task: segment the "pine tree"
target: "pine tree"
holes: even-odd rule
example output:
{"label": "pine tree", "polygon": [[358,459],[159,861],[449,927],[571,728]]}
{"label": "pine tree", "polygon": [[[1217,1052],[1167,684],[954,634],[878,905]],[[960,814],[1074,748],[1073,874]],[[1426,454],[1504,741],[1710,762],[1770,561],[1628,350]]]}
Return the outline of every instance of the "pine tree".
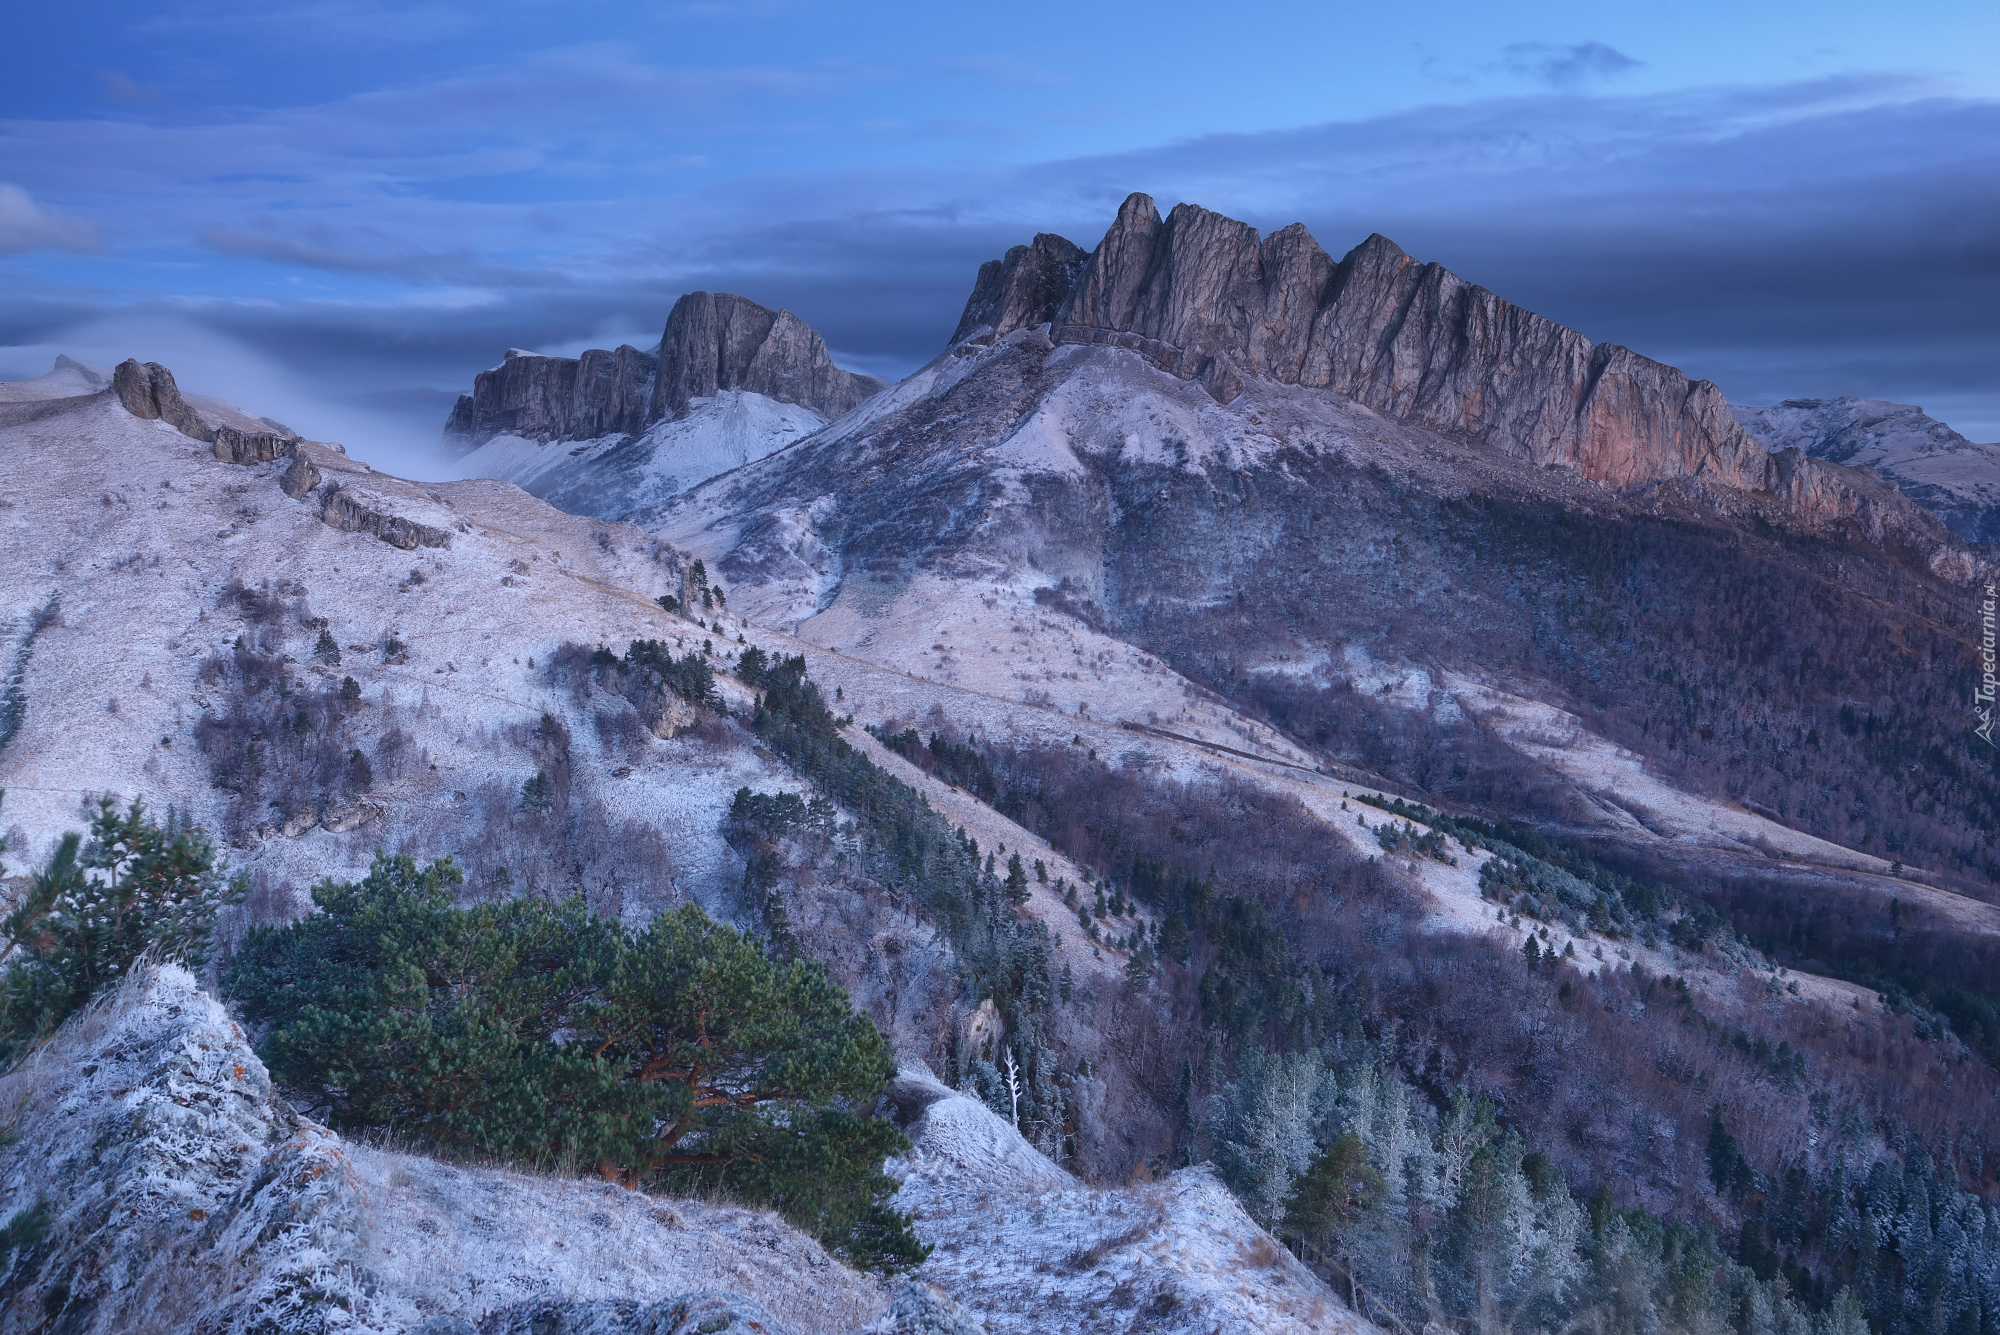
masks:
{"label": "pine tree", "polygon": [[1025,905],[1030,897],[1026,873],[1018,853],[1010,854],[1005,881],[1006,901],[1017,906]]}
{"label": "pine tree", "polygon": [[0,924],[0,959],[7,967],[0,979],[0,1050],[10,1053],[46,1034],[98,992],[122,979],[143,953],[197,967],[205,960],[218,911],[248,893],[245,880],[226,880],[207,836],[172,815],[161,826],[136,799],[122,813],[111,797],[101,797],[87,840],[75,832],[64,835],[46,867],[31,875],[25,894]]}
{"label": "pine tree", "polygon": [[635,933],[590,914],[579,901],[556,903],[525,897],[463,910],[452,906],[458,868],[380,855],[362,883],[323,882],[312,892],[320,913],[284,928],[254,930],[237,953],[225,987],[268,1036],[259,1050],[280,1080],[319,1093],[338,1125],[388,1128],[417,1140],[544,1166],[572,1160],[625,1184],[719,1193],[775,1210],[866,1264],[893,1268],[921,1261],[925,1251],[887,1202],[897,1186],[880,1165],[908,1143],[889,1121],[861,1114],[893,1070],[886,1044],[815,962],[773,959],[752,939],[688,906]]}

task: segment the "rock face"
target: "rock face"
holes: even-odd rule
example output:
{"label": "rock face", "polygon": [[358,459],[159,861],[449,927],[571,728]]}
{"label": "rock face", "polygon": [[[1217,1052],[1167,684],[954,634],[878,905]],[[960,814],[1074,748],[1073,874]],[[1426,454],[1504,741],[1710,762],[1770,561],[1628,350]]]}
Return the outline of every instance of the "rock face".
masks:
{"label": "rock face", "polygon": [[1031,1335],[1054,1330],[1145,1330],[1167,1335],[1254,1330],[1268,1335],[1364,1335],[1376,1331],[1258,1226],[1207,1167],[1183,1169],[1153,1183],[1118,1189],[1089,1188],[1045,1157],[981,1101],[945,1087],[926,1070],[909,1066],[886,1090],[916,1147],[890,1168],[903,1182],[896,1204],[914,1215],[920,1237],[935,1250],[917,1274],[979,1310],[993,1335]]}
{"label": "rock face", "polygon": [[477,375],[473,394],[461,396],[446,426],[446,437],[476,445],[499,434],[511,434],[539,440],[590,439],[609,434],[643,431],[658,368],[657,356],[623,344],[614,351],[591,349],[578,358],[549,357],[510,348],[500,366]]}
{"label": "rock face", "polygon": [[1872,468],[1913,501],[1935,515],[1953,532],[1971,542],[2000,542],[2000,444],[1975,444],[1915,406],[1853,397],[1829,399],[1791,399],[1769,407],[1732,406],[1730,412],[1753,438],[1775,453],[1792,448],[1813,459]]}
{"label": "rock face", "polygon": [[171,371],[157,363],[141,363],[129,358],[114,369],[112,387],[122,404],[133,416],[147,420],[163,420],[192,437],[203,440],[205,428],[198,415],[184,402]]}
{"label": "rock face", "polygon": [[653,421],[683,416],[693,399],[711,397],[721,390],[742,390],[809,408],[826,419],[839,416],[885,387],[878,379],[844,371],[834,365],[820,335],[788,311],[772,311],[738,295],[697,292],[681,296],[669,316],[660,349],[661,373],[654,387],[651,409]]}
{"label": "rock face", "polygon": [[1179,378],[1197,380],[1222,402],[1236,397],[1249,377],[1336,391],[1392,417],[1466,435],[1535,463],[1567,467],[1617,487],[1676,477],[1707,477],[1735,486],[1762,486],[1767,460],[1733,421],[1717,388],[1617,345],[1601,345],[1458,278],[1437,264],[1419,264],[1388,239],[1373,235],[1336,263],[1299,223],[1262,238],[1254,227],[1184,203],[1163,220],[1149,196],[1134,194],[1089,258],[1061,238],[1044,236],[983,268],[954,341],[987,329],[996,337],[1029,325],[1052,322],[1054,342],[1123,346]]}
{"label": "rock face", "polygon": [[1798,512],[1814,524],[1856,520],[1879,541],[1887,534],[1959,569],[1921,513],[1890,503],[1850,472],[1821,467],[1828,453],[1781,463],[1740,425],[1716,387],[1616,344],[1602,344],[1464,281],[1436,263],[1420,263],[1377,233],[1335,262],[1300,223],[1261,237],[1255,227],[1185,203],[1162,219],[1150,196],[1133,194],[1091,254],[1047,233],[982,267],[952,342],[988,344],[1017,331],[1047,324],[1053,344],[1122,347],[1177,378],[1201,384],[1219,404],[1233,400],[1253,381],[1329,390],[1389,417],[1621,489],[1684,480],[1800,501]]}
{"label": "rock face", "polygon": [[972,294],[950,342],[956,344],[985,329],[998,333],[1055,321],[1082,276],[1090,256],[1063,237],[1042,232],[1027,246],[1012,247],[1001,260],[988,261],[980,267]]}
{"label": "rock face", "polygon": [[592,440],[615,435],[637,435],[654,424],[684,417],[695,400],[712,398],[724,390],[741,390],[809,409],[823,419],[838,416],[884,387],[881,381],[836,368],[820,335],[788,311],[773,311],[739,296],[696,291],[681,297],[670,312],[659,348],[650,353],[626,345],[613,351],[591,350],[573,359],[510,350],[501,366],[477,375],[472,394],[461,396],[445,428],[446,440],[468,451],[502,434],[543,441]]}
{"label": "rock face", "polygon": [[343,531],[368,533],[399,549],[412,550],[421,547],[445,548],[451,545],[451,534],[445,530],[418,522],[392,512],[378,498],[351,486],[333,485],[327,489],[322,505],[321,519],[329,526]]}

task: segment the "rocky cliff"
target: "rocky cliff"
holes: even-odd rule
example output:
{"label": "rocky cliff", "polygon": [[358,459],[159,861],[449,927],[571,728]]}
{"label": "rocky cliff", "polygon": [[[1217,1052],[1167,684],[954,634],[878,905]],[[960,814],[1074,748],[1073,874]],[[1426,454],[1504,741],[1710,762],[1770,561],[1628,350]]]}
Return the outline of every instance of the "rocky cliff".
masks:
{"label": "rocky cliff", "polygon": [[1769,407],[1732,406],[1730,412],[1752,437],[1775,453],[1792,448],[1813,459],[1874,469],[1904,495],[1938,517],[1953,532],[1971,542],[2000,542],[2000,444],[1976,444],[1916,406],[1852,397],[1829,399],[1790,399]]}
{"label": "rocky cliff", "polygon": [[[102,1332],[266,1331],[294,1335],[344,1330],[379,1335],[570,1330],[612,1335],[760,1329],[770,1335],[845,1332],[877,1321],[886,1305],[870,1283],[831,1259],[817,1243],[768,1214],[704,1202],[661,1199],[602,1183],[446,1164],[350,1142],[292,1111],[223,1007],[177,965],[143,970],[4,1081],[16,1140],[0,1153],[0,1217],[37,1220],[38,1241],[11,1256],[0,1278],[0,1330]],[[679,1321],[682,1310],[701,1307],[708,1321]],[[883,1335],[909,1328],[885,1321]]]}
{"label": "rocky cliff", "polygon": [[590,349],[577,358],[550,357],[510,348],[501,365],[476,376],[473,393],[460,397],[445,427],[446,440],[468,451],[502,434],[538,441],[587,440],[639,434],[655,424],[684,418],[695,400],[712,398],[722,391],[739,390],[807,408],[824,420],[839,415],[883,387],[880,381],[835,367],[821,336],[789,311],[773,311],[739,296],[696,291],[679,298],[670,314],[659,346],[650,352],[624,345],[613,351]]}
{"label": "rocky cliff", "polygon": [[1382,235],[1371,236],[1336,263],[1300,223],[1263,237],[1251,225],[1184,203],[1162,219],[1151,198],[1134,193],[1092,254],[1047,234],[983,268],[953,341],[1000,335],[1047,322],[1054,342],[1126,347],[1176,377],[1198,381],[1221,402],[1233,399],[1250,378],[1335,391],[1388,416],[1470,438],[1537,464],[1563,467],[1616,487],[1693,476],[1737,487],[1766,487],[1769,461],[1734,420],[1717,388],[1618,345],[1599,344],[1430,263],[1419,263]]}
{"label": "rocky cliff", "polygon": [[809,408],[824,418],[837,417],[885,387],[882,381],[836,368],[820,335],[789,311],[773,311],[736,295],[696,292],[680,297],[668,318],[660,349],[661,372],[654,386],[650,412],[652,421],[684,416],[692,400],[711,397],[721,390],[741,390]]}

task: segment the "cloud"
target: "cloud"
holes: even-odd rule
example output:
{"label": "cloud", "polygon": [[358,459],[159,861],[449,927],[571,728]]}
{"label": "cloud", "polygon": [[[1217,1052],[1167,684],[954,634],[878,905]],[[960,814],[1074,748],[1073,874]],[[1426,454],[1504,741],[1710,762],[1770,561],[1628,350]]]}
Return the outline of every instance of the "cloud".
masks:
{"label": "cloud", "polygon": [[[1258,134],[1216,135],[1129,152],[1023,164],[965,163],[723,176],[688,167],[667,124],[754,94],[761,74],[694,87],[663,82],[611,50],[590,49],[506,73],[220,124],[9,126],[11,154],[44,155],[64,194],[103,217],[144,198],[158,272],[189,271],[187,290],[84,290],[47,278],[0,301],[0,345],[65,348],[71,330],[110,318],[174,319],[297,373],[290,387],[244,389],[307,403],[298,429],[329,434],[385,467],[437,435],[452,395],[511,345],[572,350],[658,329],[677,294],[697,288],[732,291],[794,311],[821,330],[846,366],[898,376],[934,356],[956,319],[979,263],[1044,230],[1092,247],[1129,190],[1198,203],[1269,229],[1303,220],[1336,257],[1375,230],[1534,311],[1713,378],[1735,402],[1842,393],[1923,402],[1975,439],[1999,439],[2000,285],[2000,103],[1944,97],[1908,78],[1865,78],[1641,95],[1547,92]],[[597,76],[613,94],[587,113],[567,108]],[[675,87],[686,97],[646,120],[645,106]]]}
{"label": "cloud", "polygon": [[55,249],[81,252],[98,250],[101,246],[98,228],[92,223],[53,212],[38,204],[22,187],[0,182],[0,254],[16,254],[45,249]]}
{"label": "cloud", "polygon": [[159,102],[163,100],[162,92],[157,85],[142,84],[123,72],[112,70],[100,74],[105,99],[113,104],[124,105],[134,105]]}
{"label": "cloud", "polygon": [[1596,81],[1613,79],[1642,67],[1642,63],[1601,42],[1588,41],[1564,46],[1535,42],[1510,44],[1502,49],[1502,66],[1510,72],[1558,91],[1572,91]]}

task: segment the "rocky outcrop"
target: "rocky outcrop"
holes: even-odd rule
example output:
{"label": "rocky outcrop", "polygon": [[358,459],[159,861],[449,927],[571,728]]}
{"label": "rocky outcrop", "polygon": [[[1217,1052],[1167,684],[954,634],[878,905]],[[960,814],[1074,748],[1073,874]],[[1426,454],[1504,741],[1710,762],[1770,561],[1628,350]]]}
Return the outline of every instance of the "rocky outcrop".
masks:
{"label": "rocky outcrop", "polygon": [[[1249,377],[1336,391],[1389,416],[1473,438],[1536,464],[1565,467],[1616,487],[1678,477],[1703,477],[1731,486],[1763,486],[1769,462],[1734,422],[1715,387],[1617,345],[1601,345],[1458,278],[1438,264],[1419,264],[1383,236],[1372,236],[1336,263],[1299,223],[1262,238],[1253,226],[1183,203],[1162,219],[1149,196],[1128,197],[1097,249],[1079,266],[1068,243],[1045,237],[984,269],[960,326],[960,338],[984,324],[997,336],[1030,324],[1052,322],[1054,342],[1123,346],[1179,378],[1200,381],[1219,401],[1234,398]],[[1059,301],[1052,292],[1073,271],[1076,281]]]}
{"label": "rocky outcrop", "polygon": [[186,404],[170,370],[157,363],[140,363],[135,359],[128,359],[117,366],[113,373],[112,388],[127,411],[136,417],[147,420],[163,420],[191,438],[212,441],[213,436],[192,408]]}
{"label": "rocky outcrop", "polygon": [[182,395],[170,370],[157,363],[142,363],[130,358],[113,370],[112,388],[127,411],[141,419],[165,421],[185,435],[213,445],[215,456],[225,462],[248,465],[291,456],[296,450],[297,436],[277,423],[248,417],[223,404],[202,400],[212,410],[206,414]]}
{"label": "rocky outcrop", "polygon": [[615,435],[635,435],[655,424],[684,417],[693,402],[737,389],[808,408],[822,418],[836,417],[884,387],[880,381],[835,367],[820,335],[789,311],[774,311],[739,296],[696,291],[681,297],[670,313],[659,347],[652,353],[624,345],[614,351],[588,350],[578,358],[551,357],[510,349],[501,365],[476,376],[473,393],[460,397],[445,428],[446,440],[468,451],[500,435],[513,435],[533,440],[593,440]]}
{"label": "rocky outcrop", "polygon": [[1769,407],[1731,406],[1731,414],[1753,438],[1775,454],[1793,448],[1813,459],[1874,469],[1909,499],[1938,517],[1951,531],[1970,542],[2000,542],[2000,444],[1976,444],[1916,406],[1851,397],[1829,399],[1789,399]]}
{"label": "rocky outcrop", "polygon": [[915,1146],[889,1167],[901,1181],[895,1204],[913,1215],[920,1238],[935,1250],[915,1274],[978,1311],[991,1335],[1034,1335],[1053,1330],[1140,1330],[1166,1335],[1202,1335],[1214,1331],[1254,1331],[1272,1335],[1374,1335],[1378,1329],[1349,1310],[1315,1275],[1266,1234],[1206,1166],[1182,1169],[1153,1182],[1117,1188],[1089,1188],[1031,1146],[1010,1122],[973,1097],[946,1087],[920,1064],[911,1063],[884,1090]]}
{"label": "rocky outcrop", "polygon": [[451,535],[444,530],[417,522],[383,509],[374,497],[349,487],[335,485],[328,489],[322,503],[321,521],[341,531],[368,533],[399,549],[412,550],[421,547],[445,548],[451,545]]}
{"label": "rocky outcrop", "polygon": [[720,390],[741,390],[809,408],[826,419],[839,416],[886,386],[877,379],[836,368],[820,335],[789,311],[775,311],[733,294],[697,292],[681,296],[669,316],[660,348],[661,373],[655,387],[651,413],[655,421],[681,417],[694,399],[711,397]]}
{"label": "rocky outcrop", "polygon": [[541,440],[592,439],[606,435],[635,433],[644,429],[658,369],[657,356],[623,344],[615,350],[591,349],[578,358],[551,357],[510,348],[500,366],[477,375],[473,394],[460,396],[446,427],[446,438],[465,442],[469,448],[503,433]]}
{"label": "rocky outcrop", "polygon": [[983,263],[951,343],[957,344],[984,330],[998,333],[1055,321],[1082,275],[1090,256],[1066,238],[1041,232],[1030,245],[1011,248],[1002,259]]}
{"label": "rocky outcrop", "polygon": [[704,1202],[663,1198],[602,1183],[450,1165],[351,1143],[292,1111],[223,1007],[182,967],[144,967],[0,1082],[15,1139],[0,1149],[0,1218],[32,1225],[40,1240],[0,1262],[0,1331],[59,1330],[81,1335],[263,1331],[279,1334],[463,1335],[476,1331],[716,1333],[822,1335],[868,1327],[885,1315],[883,1298],[811,1240],[770,1215]]}
{"label": "rocky outcrop", "polygon": [[289,496],[296,500],[302,500],[320,484],[322,477],[321,472],[306,452],[302,450],[295,453],[289,466],[280,478],[280,488]]}

